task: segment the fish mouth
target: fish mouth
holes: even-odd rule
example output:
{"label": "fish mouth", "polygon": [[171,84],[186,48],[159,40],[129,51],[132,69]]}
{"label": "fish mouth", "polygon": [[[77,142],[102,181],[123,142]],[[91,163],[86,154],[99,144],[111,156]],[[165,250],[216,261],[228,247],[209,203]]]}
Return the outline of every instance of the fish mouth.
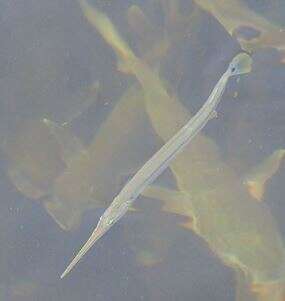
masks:
{"label": "fish mouth", "polygon": [[89,238],[74,258],[67,267],[60,277],[61,279],[65,277],[74,267],[82,258],[91,248],[104,234],[108,231],[109,227],[102,227],[99,221],[99,223]]}

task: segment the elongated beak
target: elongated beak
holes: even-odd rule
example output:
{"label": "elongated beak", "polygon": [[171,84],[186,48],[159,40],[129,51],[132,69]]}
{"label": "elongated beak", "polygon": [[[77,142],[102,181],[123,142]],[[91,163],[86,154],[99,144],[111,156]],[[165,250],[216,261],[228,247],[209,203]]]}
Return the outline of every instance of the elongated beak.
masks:
{"label": "elongated beak", "polygon": [[109,228],[100,227],[99,223],[89,238],[78,253],[71,262],[66,269],[62,274],[60,278],[64,278],[73,268],[81,259],[95,243],[98,240],[106,233]]}

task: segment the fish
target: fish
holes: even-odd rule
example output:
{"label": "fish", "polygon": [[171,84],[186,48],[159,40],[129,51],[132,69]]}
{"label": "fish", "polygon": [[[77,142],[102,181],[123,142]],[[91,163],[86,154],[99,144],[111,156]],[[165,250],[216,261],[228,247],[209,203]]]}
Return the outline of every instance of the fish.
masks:
{"label": "fish", "polygon": [[[138,85],[134,85],[123,94],[107,118],[101,125],[88,145],[80,148],[76,138],[66,135],[65,129],[49,120],[44,120],[49,127],[52,134],[56,136],[65,156],[66,167],[64,171],[55,178],[52,186],[45,200],[45,208],[61,228],[66,231],[71,231],[79,227],[83,214],[88,210],[92,210],[107,207],[110,203],[109,199],[113,198],[120,187],[120,177],[133,171],[148,157],[151,150],[147,149],[147,145],[143,146],[141,142],[147,133],[151,134],[151,128],[147,126],[147,116],[144,109],[143,98],[143,93]],[[114,171],[118,171],[117,175]],[[77,150],[73,152],[72,149]]]}
{"label": "fish", "polygon": [[[130,86],[127,91],[123,93],[107,118],[94,133],[94,137],[87,146],[70,130],[74,120],[78,119],[83,112],[90,107],[91,102],[90,97],[79,106],[70,109],[65,119],[61,122],[57,122],[45,117],[35,119],[21,120],[10,133],[3,135],[0,146],[7,164],[7,175],[17,190],[26,197],[36,201],[41,204],[49,215],[63,231],[71,231],[79,227],[84,213],[90,210],[108,207],[110,198],[114,197],[121,185],[120,180],[120,175],[130,173],[150,156],[151,150],[141,144],[142,139],[147,133],[151,134],[151,126],[147,127],[148,119],[144,109],[143,94],[138,84]],[[114,170],[119,171],[118,175],[114,175]],[[94,89],[94,84],[90,89]]]}
{"label": "fish", "polygon": [[193,0],[197,5],[215,17],[231,36],[235,37],[243,50],[251,53],[263,48],[275,48],[281,54],[281,62],[285,63],[285,28],[268,21],[267,19],[259,15],[250,9],[246,4],[241,1],[235,0]]}
{"label": "fish", "polygon": [[[237,300],[248,300],[249,296],[260,300],[281,301],[285,293],[285,249],[283,240],[275,220],[269,208],[265,202],[258,202],[253,198],[244,182],[228,164],[221,159],[218,148],[213,140],[200,133],[184,151],[177,155],[176,159],[169,166],[176,179],[178,190],[151,185],[143,191],[142,195],[163,201],[163,209],[168,212],[188,217],[188,221],[179,224],[183,227],[192,231],[207,242],[209,247],[222,263],[232,268],[236,275]],[[118,44],[126,46],[126,43],[121,43],[117,35],[115,40],[106,40],[117,54],[119,63],[125,65],[129,73],[136,76],[145,93],[145,103],[147,112],[153,127],[161,139],[166,142],[181,128],[192,115],[176,98],[168,95],[164,84],[160,79],[157,73],[153,72],[146,64],[134,64],[134,54],[128,49],[117,53]],[[132,53],[129,57],[121,57],[121,53]],[[105,36],[104,28],[99,28],[101,35]],[[271,172],[270,167],[264,179],[268,177]],[[279,162],[274,162],[271,166],[276,166]],[[92,237],[87,247],[91,247]],[[263,173],[265,176],[267,171],[263,169]],[[273,157],[278,160],[278,156]]]}
{"label": "fish", "polygon": [[[285,295],[285,246],[279,228],[267,204],[263,201],[258,202],[247,184],[256,183],[251,187],[260,187],[264,192],[266,182],[275,172],[281,161],[283,150],[279,150],[273,153],[260,167],[249,172],[249,176],[241,177],[225,162],[221,159],[217,145],[209,138],[200,133],[185,150],[170,164],[170,168],[174,175],[178,189],[175,190],[151,184],[141,195],[162,201],[164,211],[188,217],[188,220],[178,224],[183,228],[192,231],[208,243],[209,248],[225,265],[230,267],[234,270],[236,277],[237,300],[252,300],[243,296],[249,296],[265,301],[282,301]],[[187,117],[190,118],[191,114],[176,98],[156,98],[152,111],[150,99],[145,98],[148,103],[151,121],[159,136],[165,141],[181,126]],[[163,122],[168,124],[167,130],[162,126]]]}
{"label": "fish", "polygon": [[[151,185],[141,194],[146,197],[163,201],[163,211],[187,217],[187,221],[179,223],[180,227],[192,231],[207,242],[210,250],[220,259],[222,263],[232,268],[236,276],[236,291],[238,296],[252,295],[264,301],[282,301],[285,295],[285,248],[283,239],[277,224],[267,204],[263,201],[256,202],[256,194],[253,194],[253,188],[258,187],[264,192],[266,183],[265,179],[269,179],[280,165],[283,150],[277,150],[257,168],[249,171],[249,175],[244,177],[236,173],[234,169],[220,158],[218,147],[211,139],[200,133],[187,148],[170,164],[170,168],[176,180],[177,190],[167,188],[156,185]],[[176,131],[185,120],[185,114],[190,118],[191,114],[179,101],[174,102],[169,99],[157,99],[156,108],[160,105],[161,109],[154,112],[151,119],[153,123],[158,122],[154,128],[159,129],[163,121],[168,123],[170,132],[166,133],[164,127],[157,132],[165,142],[176,128]],[[248,179],[255,179],[251,189],[248,184]],[[151,254],[153,250],[146,250],[142,248],[141,252]],[[168,106],[169,112],[163,111],[163,106]],[[240,300],[252,300],[250,299],[236,299]],[[276,299],[272,298],[276,294]]]}
{"label": "fish", "polygon": [[[82,89],[80,96],[76,101],[76,105],[72,104],[65,114],[59,114],[65,121],[57,125],[57,129],[61,128],[62,136],[65,136],[64,141],[59,141],[57,136],[52,132],[47,118],[43,118],[21,119],[14,124],[9,131],[1,133],[0,148],[3,152],[7,167],[6,172],[11,182],[19,192],[23,194],[27,198],[42,202],[44,197],[48,194],[54,182],[54,179],[62,173],[66,167],[66,154],[63,153],[62,145],[69,140],[71,140],[69,154],[76,152],[82,147],[80,141],[74,137],[68,127],[88,108],[97,101],[98,95],[99,83],[96,82],[87,88]],[[57,124],[54,121],[53,127]]]}
{"label": "fish", "polygon": [[[39,186],[33,178],[28,184],[29,173],[16,171],[20,164],[17,160],[14,165],[10,159],[10,164],[16,167],[10,171],[14,183],[23,194],[34,199],[40,198],[43,205],[47,212],[62,230],[71,231],[78,228],[85,212],[94,209],[109,206],[108,201],[114,197],[120,185],[120,179],[124,174],[128,174],[136,170],[152,153],[145,147],[141,145],[142,139],[152,128],[147,129],[148,118],[144,108],[144,93],[138,84],[130,85],[120,98],[107,118],[94,133],[94,137],[88,145],[83,145],[79,138],[74,135],[70,129],[73,123],[77,119],[96,101],[101,86],[96,82],[82,92],[87,91],[87,100],[70,108],[67,115],[62,118],[62,122],[55,122],[47,117],[36,121],[40,123],[39,129],[43,127],[50,132],[46,133],[56,146],[61,166],[60,171],[53,174],[48,180],[44,182],[47,187],[42,191],[38,192]],[[149,63],[160,62],[166,55],[166,51],[170,46],[170,42],[165,37],[156,39],[155,43],[152,47],[146,41],[148,37],[155,39],[151,25],[147,27],[148,18],[144,16],[143,11],[137,6],[130,6],[128,16],[139,14],[145,27],[143,44],[148,46],[148,50],[144,55],[143,60]],[[47,152],[49,148],[43,134],[40,141],[37,145],[42,147],[41,154]],[[41,173],[47,172],[51,167],[41,168]],[[36,146],[30,142],[29,148],[33,147],[36,152]],[[135,24],[129,24],[132,28],[138,26]],[[20,161],[24,159],[19,151]],[[172,36],[168,34],[168,38],[174,41]],[[46,164],[49,160],[45,160],[40,164]],[[118,176],[114,174],[114,170],[118,171]],[[175,35],[175,41],[179,40]],[[129,156],[130,152],[134,155]],[[141,156],[144,151],[145,155]]]}
{"label": "fish", "polygon": [[251,59],[249,54],[241,53],[233,58],[226,71],[216,85],[205,103],[197,113],[160,149],[144,164],[114,199],[110,206],[106,210],[101,217],[95,229],[88,240],[63,273],[60,278],[65,277],[91,247],[117,222],[123,217],[143,190],[155,180],[169,165],[175,158],[202,129],[208,122],[220,101],[226,85],[230,77],[250,72],[251,68]]}
{"label": "fish", "polygon": [[[68,166],[59,176],[54,179],[53,185],[46,196],[44,202],[45,208],[63,231],[71,231],[78,228],[85,212],[94,209],[108,206],[120,187],[120,178],[126,174],[134,173],[145,160],[152,154],[149,145],[141,144],[145,136],[154,135],[148,120],[148,115],[145,109],[144,100],[145,94],[140,85],[136,83],[129,86],[120,98],[105,122],[97,130],[90,144],[79,148],[78,139],[72,137],[65,131],[69,129],[46,118],[44,123],[49,126],[51,132],[55,136],[62,150],[62,154],[67,154],[64,159]],[[173,39],[169,33],[168,39],[158,37],[156,43],[144,54],[143,61],[153,64],[161,62],[166,55],[166,49],[173,43],[177,42],[178,38]],[[110,42],[117,37],[112,35],[112,28],[102,16],[99,22],[105,28],[107,35],[111,33]],[[127,45],[118,46],[118,50],[123,56],[128,54],[123,52]],[[145,37],[154,33],[146,31]],[[135,10],[142,14],[136,6]],[[92,19],[92,14],[86,16]],[[66,142],[66,136],[71,137]],[[83,9],[84,2],[80,2]],[[69,125],[73,122],[69,120]],[[179,38],[183,36],[182,32]],[[188,26],[183,30],[187,30]]]}

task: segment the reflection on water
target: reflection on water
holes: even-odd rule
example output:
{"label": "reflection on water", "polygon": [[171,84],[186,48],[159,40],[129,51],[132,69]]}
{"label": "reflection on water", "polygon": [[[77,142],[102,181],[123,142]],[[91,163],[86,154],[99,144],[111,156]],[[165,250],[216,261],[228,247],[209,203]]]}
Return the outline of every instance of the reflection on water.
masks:
{"label": "reflection on water", "polygon": [[[285,68],[284,61],[285,35],[283,31],[285,10],[283,1],[223,0],[159,0],[112,2],[89,0],[90,4],[103,10],[110,18],[134,52],[158,74],[173,102],[170,107],[162,99],[144,100],[149,91],[143,91],[134,78],[119,66],[113,51],[85,19],[77,1],[25,1],[25,5],[17,1],[1,1],[1,27],[0,86],[1,188],[0,233],[1,247],[0,300],[123,300],[235,300],[235,296],[241,300],[282,300],[284,285],[283,241],[285,237],[284,212],[284,162],[278,160],[279,169],[266,183],[261,202],[256,202],[241,183],[251,171],[270,172],[262,164],[275,150],[284,148],[284,88]],[[230,60],[241,48],[251,52],[254,60],[253,72],[239,81],[232,80],[225,91],[224,100],[218,111],[218,118],[210,122],[197,142],[155,183],[168,188],[167,200],[161,195],[153,198],[139,197],[135,210],[128,213],[90,252],[72,273],[63,280],[59,278],[67,263],[89,235],[103,211],[110,203],[113,197],[144,162],[175,132],[189,112],[195,112],[204,102]],[[250,232],[260,222],[264,229],[263,242],[270,236],[272,248],[265,249],[266,243],[261,243],[254,255],[241,255],[246,246],[251,246],[258,237],[250,234],[241,241],[238,235],[246,228]],[[203,200],[203,212],[207,212],[206,228],[193,229],[193,222],[197,216],[189,208],[190,201],[201,209],[196,200]],[[225,260],[215,233],[230,235],[229,262]],[[214,206],[213,195],[219,197],[221,204],[231,203],[235,211],[225,210],[219,216],[220,203]],[[186,203],[176,194],[169,194],[178,188],[190,194]],[[55,123],[58,130],[55,134],[43,121],[44,117]],[[213,166],[235,171],[234,182],[231,173],[213,170]],[[229,226],[231,217],[239,221],[237,229]],[[227,225],[219,232],[215,232],[214,226]],[[94,83],[98,83],[99,91],[93,94]],[[244,266],[233,257],[240,255]],[[246,271],[248,279],[240,271]],[[250,248],[244,254],[251,254]]]}

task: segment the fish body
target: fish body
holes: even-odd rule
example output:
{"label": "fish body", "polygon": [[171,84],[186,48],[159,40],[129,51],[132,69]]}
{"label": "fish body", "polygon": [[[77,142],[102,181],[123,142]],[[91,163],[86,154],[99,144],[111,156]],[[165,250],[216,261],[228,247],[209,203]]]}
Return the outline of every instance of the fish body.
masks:
{"label": "fish body", "polygon": [[121,175],[126,174],[133,171],[148,155],[149,150],[141,144],[142,138],[146,135],[147,129],[145,126],[147,118],[144,109],[142,91],[136,84],[124,94],[107,119],[100,127],[93,140],[86,149],[73,156],[64,172],[59,175],[55,180],[50,195],[50,199],[46,203],[46,208],[53,217],[64,230],[70,230],[75,228],[79,225],[82,215],[86,210],[105,207],[109,205],[109,200],[113,198],[120,186],[119,181]]}
{"label": "fish body", "polygon": [[[187,227],[192,229],[208,243],[210,248],[228,265],[241,268],[253,282],[269,282],[280,281],[284,278],[285,256],[284,244],[274,219],[267,205],[263,202],[257,202],[252,198],[242,180],[220,157],[218,148],[214,141],[200,133],[193,141],[169,166],[175,176],[179,190],[183,196],[175,199],[175,196],[167,200],[167,196],[163,198],[165,210],[190,217],[194,220]],[[158,135],[166,142],[174,130],[179,128],[191,114],[181,103],[169,98],[157,99],[155,107],[159,104],[162,111],[164,106],[168,106],[168,112],[152,111],[151,120]],[[160,131],[160,124],[166,122],[171,130],[168,134],[163,127]]]}
{"label": "fish body", "polygon": [[151,126],[147,126],[147,116],[144,109],[143,91],[137,84],[129,88],[127,92],[123,94],[106,120],[102,123],[89,144],[85,145],[72,132],[70,128],[73,118],[77,118],[90,105],[91,100],[84,101],[82,109],[78,107],[69,114],[70,118],[66,118],[67,122],[60,124],[46,118],[33,120],[24,120],[1,140],[1,150],[7,163],[7,174],[14,186],[26,197],[41,203],[52,218],[63,230],[67,231],[75,229],[79,226],[83,215],[87,210],[106,207],[119,190],[120,186],[120,176],[134,171],[151,153],[150,145],[141,142],[146,135],[152,132]]}
{"label": "fish body", "polygon": [[[184,197],[174,197],[167,199],[167,195],[159,199],[164,201],[164,210],[190,217],[192,220],[182,226],[191,229],[208,243],[210,249],[221,259],[223,263],[233,268],[238,274],[240,270],[246,279],[247,286],[242,286],[242,290],[253,290],[260,300],[281,301],[285,294],[285,249],[283,240],[275,221],[266,203],[256,202],[245,187],[244,182],[220,157],[218,148],[214,142],[203,134],[199,134],[193,141],[169,166],[175,176],[179,190]],[[146,106],[149,117],[157,134],[166,142],[191,115],[184,106],[173,97],[166,96],[161,93],[159,98],[145,97]],[[153,83],[149,86],[145,85],[144,89],[150,93],[157,93],[162,85],[155,90]],[[276,299],[272,298],[275,293]]]}
{"label": "fish body", "polygon": [[[285,266],[285,252],[284,243],[275,221],[266,203],[256,201],[250,194],[242,179],[221,159],[217,145],[209,138],[200,133],[170,165],[171,170],[175,177],[179,191],[178,195],[171,190],[164,193],[142,193],[147,196],[164,201],[164,210],[189,217],[189,222],[185,222],[182,226],[192,230],[206,241],[213,252],[221,259],[223,263],[233,268],[238,275],[242,270],[242,274],[246,279],[246,287],[242,286],[242,290],[252,290],[256,286],[255,293],[260,296],[268,296],[258,300],[282,301],[284,296]],[[192,115],[180,102],[172,98],[157,98],[153,106],[155,110],[151,110],[152,102],[145,97],[150,119],[158,135],[165,141]],[[271,298],[277,291],[275,299]],[[160,127],[165,123],[167,127]],[[244,291],[238,294],[244,295]]]}
{"label": "fish body", "polygon": [[[191,229],[208,243],[210,249],[221,259],[223,263],[233,268],[237,274],[241,271],[247,285],[236,288],[245,290],[239,295],[244,295],[246,290],[254,291],[260,300],[281,301],[285,294],[284,286],[285,276],[285,252],[284,243],[275,221],[266,203],[256,201],[247,190],[243,180],[220,157],[218,148],[214,142],[203,134],[199,134],[193,141],[170,165],[171,170],[175,176],[180,193],[171,197],[171,191],[163,194],[145,194],[164,201],[164,210],[187,216],[191,219],[188,223],[184,223],[183,227]],[[174,98],[170,97],[157,97],[152,103],[151,98],[145,98],[148,114],[155,130],[163,141],[167,141],[173,134],[191,115],[183,105]],[[155,88],[144,86],[149,91]]]}
{"label": "fish body", "polygon": [[[176,203],[174,195],[167,203],[168,192],[162,198],[165,210],[192,217],[193,222],[183,225],[193,230],[207,242],[209,246],[226,265],[230,266],[245,277],[246,286],[240,285],[244,292],[240,292],[239,296],[247,294],[245,290],[254,290],[253,286],[260,288],[255,292],[262,296],[260,286],[268,289],[272,286],[279,291],[275,299],[279,301],[284,289],[283,285],[285,273],[285,253],[284,244],[271,212],[265,203],[257,203],[250,195],[242,181],[228,165],[221,160],[217,146],[212,140],[200,134],[176,158],[170,165],[170,167],[176,178],[179,190],[183,193]],[[108,34],[103,27],[94,22],[92,23],[113,49],[117,55],[122,70],[136,76],[144,91],[144,98],[147,112],[153,127],[158,135],[166,142],[190,119],[191,115],[175,97],[170,97],[164,85],[157,74],[137,58],[111,24],[108,28],[116,39],[105,38]],[[96,19],[96,15],[92,15],[92,8],[88,4],[83,9],[89,11],[89,21]],[[111,226],[116,219],[112,218],[107,228]],[[112,211],[107,210],[108,214]]]}
{"label": "fish body", "polygon": [[118,195],[116,196],[111,204],[100,218],[98,223],[90,238],[64,272],[61,277],[63,278],[102,235],[108,231],[114,224],[122,218],[142,191],[158,177],[169,165],[175,158],[201,130],[207,123],[219,103],[228,80],[232,76],[247,73],[251,70],[251,59],[246,53],[241,53],[234,58],[225,72],[220,79],[207,100],[200,110],[159,150],[147,161],[124,187]]}

